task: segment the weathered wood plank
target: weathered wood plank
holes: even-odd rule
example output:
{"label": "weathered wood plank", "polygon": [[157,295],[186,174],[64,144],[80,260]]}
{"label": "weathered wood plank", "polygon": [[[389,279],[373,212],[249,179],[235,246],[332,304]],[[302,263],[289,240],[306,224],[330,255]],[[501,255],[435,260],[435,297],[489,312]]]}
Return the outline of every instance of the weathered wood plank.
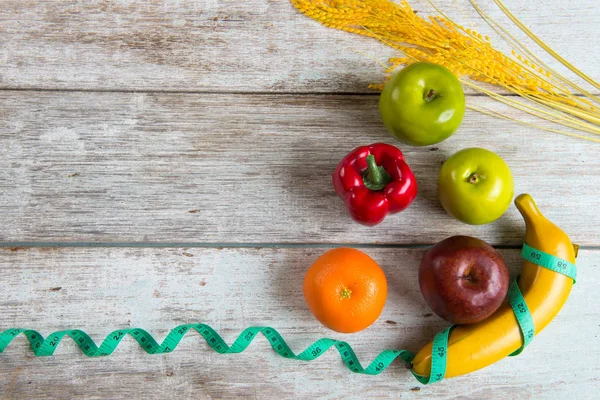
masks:
{"label": "weathered wood plank", "polygon": [[[383,81],[383,69],[374,59],[384,62],[395,52],[373,40],[326,28],[297,12],[287,0],[255,1],[220,0],[202,1],[129,1],[30,1],[11,0],[3,2],[0,11],[0,38],[2,49],[0,68],[0,88],[132,90],[315,92],[368,92],[367,84]],[[551,46],[591,76],[600,79],[600,54],[594,50],[596,41],[598,6],[595,0],[580,0],[567,3],[549,0],[530,2],[507,0],[509,8]],[[482,34],[490,34],[490,30],[465,0],[460,1],[463,11],[458,10],[453,0],[438,0],[435,4],[469,27],[463,13]],[[505,23],[500,11],[490,1],[478,2],[495,18]],[[418,13],[432,14],[425,0],[409,0]]]}
{"label": "weathered wood plank", "polygon": [[[364,249],[385,269],[389,284],[388,301],[381,317],[367,330],[351,335],[337,334],[322,327],[312,316],[305,305],[301,288],[305,271],[325,249],[149,249],[115,248],[111,249],[55,248],[14,249],[2,248],[0,252],[0,279],[4,288],[0,303],[1,329],[18,326],[36,329],[45,335],[59,329],[82,328],[98,342],[114,329],[133,326],[143,327],[161,339],[177,324],[193,322],[209,322],[230,344],[239,332],[249,325],[269,325],[279,330],[295,351],[300,351],[319,338],[325,336],[345,340],[352,344],[361,360],[370,362],[379,351],[388,348],[405,348],[415,351],[448,324],[432,314],[420,296],[417,280],[418,263],[425,249]],[[63,398],[67,393],[74,398],[311,398],[317,397],[358,398],[390,397],[413,398],[428,396],[502,399],[511,398],[566,398],[576,389],[579,398],[591,398],[600,388],[597,347],[590,347],[600,333],[598,308],[591,306],[600,302],[599,284],[600,251],[582,250],[578,260],[579,278],[568,302],[556,319],[519,357],[507,359],[476,373],[427,387],[420,386],[399,362],[377,377],[357,376],[346,370],[336,353],[331,352],[311,363],[286,360],[277,356],[263,339],[258,339],[244,354],[224,356],[213,353],[196,334],[186,337],[174,353],[158,356],[148,356],[131,340],[125,340],[111,357],[99,359],[86,359],[69,340],[60,345],[53,358],[33,358],[23,339],[17,339],[0,357],[0,392],[7,398]],[[502,250],[514,277],[521,265],[517,250]]]}
{"label": "weathered wood plank", "polygon": [[[598,245],[597,211],[600,207],[600,187],[595,180],[600,174],[600,163],[593,144],[468,112],[459,133],[434,148],[401,147],[418,180],[421,190],[413,206],[374,228],[361,227],[348,218],[342,201],[336,197],[329,180],[336,165],[345,153],[358,146],[380,141],[400,144],[389,137],[380,121],[375,96],[307,96],[91,93],[1,92],[0,99],[2,118],[0,133],[0,213],[3,223],[0,241],[60,241],[238,243],[433,243],[458,232],[476,236],[497,244],[520,244],[524,226],[514,206],[496,223],[481,227],[467,226],[448,217],[437,201],[437,177],[441,162],[459,149],[476,146],[486,147],[504,157],[512,169],[516,183],[516,193],[529,191],[548,215],[580,244]],[[480,105],[489,106],[491,99],[471,98]]]}

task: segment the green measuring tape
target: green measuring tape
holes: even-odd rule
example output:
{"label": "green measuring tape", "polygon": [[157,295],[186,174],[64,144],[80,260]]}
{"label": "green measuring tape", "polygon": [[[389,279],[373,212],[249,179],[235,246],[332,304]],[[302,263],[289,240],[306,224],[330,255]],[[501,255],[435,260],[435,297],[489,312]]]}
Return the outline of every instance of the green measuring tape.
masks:
{"label": "green measuring tape", "polygon": [[[332,347],[336,348],[344,363],[352,372],[369,375],[378,375],[398,358],[409,366],[416,355],[409,350],[383,350],[366,368],[362,366],[350,345],[345,342],[327,338],[322,338],[297,355],[290,348],[282,337],[275,329],[268,327],[249,327],[242,332],[230,347],[219,334],[206,324],[197,323],[181,325],[173,329],[160,345],[146,330],[136,328],[116,330],[109,334],[99,346],[82,330],[65,330],[56,332],[45,338],[35,330],[15,328],[6,330],[0,334],[0,352],[1,354],[17,335],[24,335],[28,340],[35,356],[52,356],[61,340],[66,336],[70,337],[85,355],[89,357],[107,356],[112,354],[122,339],[128,335],[134,338],[141,347],[149,354],[162,354],[172,352],[188,332],[193,330],[202,336],[211,348],[221,354],[229,354],[240,353],[245,350],[259,333],[265,337],[275,352],[285,358],[306,361],[311,361],[319,357]],[[515,279],[509,289],[508,298],[517,318],[524,340],[524,345],[510,356],[517,355],[527,346],[535,334],[532,317]],[[429,378],[413,374],[420,383],[427,384],[438,382],[444,378],[446,369],[448,338],[453,326],[435,335],[432,346],[432,366]],[[528,261],[566,275],[575,281],[576,275],[575,265],[559,258],[532,248],[524,244],[522,256]]]}
{"label": "green measuring tape", "polygon": [[507,296],[512,309],[516,317],[523,339],[523,345],[508,356],[515,356],[520,354],[523,350],[531,341],[535,335],[535,330],[533,320],[531,314],[520,289],[518,285],[519,276],[510,284]]}
{"label": "green measuring tape", "polygon": [[525,260],[569,277],[576,283],[576,265],[560,258],[531,247],[524,243],[521,255]]}
{"label": "green measuring tape", "polygon": [[[353,372],[370,375],[378,375],[384,370],[398,357],[409,365],[414,357],[413,353],[407,350],[386,350],[382,352],[364,369],[350,345],[345,342],[327,338],[322,338],[297,355],[290,348],[282,337],[275,329],[268,327],[249,327],[242,332],[231,346],[227,345],[220,335],[207,324],[185,324],[174,328],[160,344],[145,330],[137,328],[116,330],[109,334],[99,347],[85,332],[78,330],[65,330],[56,332],[45,338],[37,331],[33,330],[15,328],[0,333],[0,353],[4,351],[13,339],[22,333],[28,339],[32,350],[35,356],[52,356],[61,340],[66,336],[70,337],[85,355],[89,357],[107,356],[112,354],[122,339],[128,335],[134,338],[141,347],[149,354],[162,354],[172,352],[177,346],[187,332],[193,330],[200,334],[211,348],[221,354],[231,354],[243,352],[259,333],[265,337],[275,352],[285,358],[307,361],[311,361],[319,357],[332,347],[337,349],[345,365]],[[436,339],[444,354],[436,361],[438,380],[443,378],[445,367],[445,349],[447,345],[449,328],[440,334],[436,335]],[[425,384],[431,380],[421,377],[416,377]]]}
{"label": "green measuring tape", "polygon": [[[521,353],[525,347],[529,344],[535,335],[535,329],[532,317],[528,307],[518,285],[519,276],[510,284],[507,296],[510,304],[516,317],[523,339],[523,345],[508,356],[515,356]],[[521,255],[525,260],[569,277],[576,283],[576,265],[560,258],[531,247],[524,242]]]}

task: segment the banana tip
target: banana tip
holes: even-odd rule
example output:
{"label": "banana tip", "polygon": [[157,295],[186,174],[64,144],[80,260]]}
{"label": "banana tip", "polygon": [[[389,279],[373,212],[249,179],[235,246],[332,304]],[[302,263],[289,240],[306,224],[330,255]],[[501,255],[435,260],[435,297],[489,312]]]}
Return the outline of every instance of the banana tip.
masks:
{"label": "banana tip", "polygon": [[527,193],[521,193],[523,194],[519,194],[514,200],[515,205],[519,206],[519,204],[522,204],[526,202],[533,202],[533,198]]}
{"label": "banana tip", "polygon": [[519,195],[515,198],[514,203],[520,213],[527,223],[533,222],[533,218],[541,217],[541,213],[531,195],[524,193]]}

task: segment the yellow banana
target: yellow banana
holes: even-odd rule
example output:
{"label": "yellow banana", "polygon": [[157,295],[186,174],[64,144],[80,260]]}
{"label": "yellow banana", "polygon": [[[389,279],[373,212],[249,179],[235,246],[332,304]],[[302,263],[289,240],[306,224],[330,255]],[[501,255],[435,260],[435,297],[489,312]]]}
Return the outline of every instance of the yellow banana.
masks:
{"label": "yellow banana", "polygon": [[[458,325],[451,331],[448,342],[446,371],[445,378],[466,374],[487,366],[509,355],[522,346],[523,342],[518,323],[511,306],[506,301],[497,311],[484,321],[471,325]],[[518,283],[532,317],[536,334],[543,330],[556,315],[567,300],[574,281],[567,276],[529,262],[525,261]],[[526,235],[525,242],[530,246],[575,264],[576,248],[565,233],[542,215],[530,195],[521,193],[514,201],[526,224]],[[428,378],[431,368],[432,341],[420,350],[413,360],[413,372],[418,375]]]}

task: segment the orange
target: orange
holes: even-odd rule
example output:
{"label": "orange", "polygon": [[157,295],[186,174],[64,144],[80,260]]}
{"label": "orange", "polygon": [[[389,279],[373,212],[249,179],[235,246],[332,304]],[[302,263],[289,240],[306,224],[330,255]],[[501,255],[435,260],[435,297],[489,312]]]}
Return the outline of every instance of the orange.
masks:
{"label": "orange", "polygon": [[364,329],[371,325],[381,314],[387,297],[387,283],[384,272],[376,262],[366,254],[356,249],[348,248],[336,248],[326,252],[317,259],[307,272],[303,288],[306,301],[310,310],[321,323],[332,330],[343,333],[353,333]]}

